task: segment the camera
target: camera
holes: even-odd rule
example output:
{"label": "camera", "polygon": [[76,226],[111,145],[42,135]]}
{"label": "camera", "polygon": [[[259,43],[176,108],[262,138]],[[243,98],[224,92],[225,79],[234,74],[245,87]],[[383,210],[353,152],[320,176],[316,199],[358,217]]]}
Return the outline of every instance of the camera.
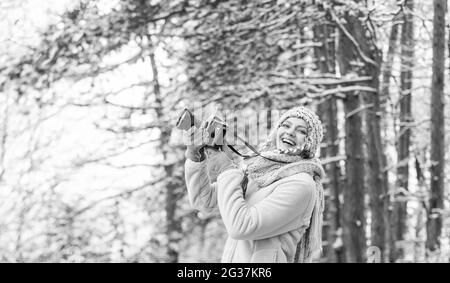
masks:
{"label": "camera", "polygon": [[[214,112],[209,118],[205,120],[206,124],[205,125],[206,130],[210,137],[210,141],[207,145],[207,147],[211,147],[217,150],[221,148],[224,143],[224,139],[226,131],[226,124],[221,118],[217,117]],[[186,131],[192,127],[198,128],[202,125],[202,121],[195,117],[192,112],[185,108],[178,119],[176,124],[176,128]]]}
{"label": "camera", "polygon": [[[205,128],[210,138],[209,142],[204,146],[207,148],[211,148],[215,150],[223,150],[223,145],[224,145],[227,126],[225,122],[214,113],[205,121]],[[198,128],[202,126],[202,121],[195,117],[192,112],[185,108],[178,119],[176,124],[176,128],[184,131],[188,130],[192,127]],[[288,161],[282,161],[263,156],[261,155],[259,151],[243,139],[237,135],[232,136],[238,139],[243,142],[244,145],[254,153],[251,155],[243,154],[234,148],[231,144],[227,142],[228,148],[232,150],[236,154],[244,158],[250,158],[256,156],[260,156],[265,159],[276,162],[289,163]]]}

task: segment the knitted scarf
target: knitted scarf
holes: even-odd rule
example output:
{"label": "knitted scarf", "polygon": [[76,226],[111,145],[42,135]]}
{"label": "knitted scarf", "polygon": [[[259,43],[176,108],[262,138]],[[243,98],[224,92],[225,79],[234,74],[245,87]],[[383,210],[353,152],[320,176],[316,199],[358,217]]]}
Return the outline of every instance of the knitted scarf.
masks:
{"label": "knitted scarf", "polygon": [[323,188],[321,181],[325,175],[324,170],[317,158],[305,159],[298,155],[292,155],[281,153],[276,150],[262,152],[262,155],[281,162],[277,162],[266,159],[260,156],[256,156],[244,161],[244,164],[247,165],[246,171],[249,177],[257,184],[258,188],[267,186],[281,179],[301,172],[310,174],[313,178],[316,184],[316,200],[309,227],[306,230],[297,246],[294,262],[310,262],[314,252],[321,252],[322,248],[322,227],[324,204]]}

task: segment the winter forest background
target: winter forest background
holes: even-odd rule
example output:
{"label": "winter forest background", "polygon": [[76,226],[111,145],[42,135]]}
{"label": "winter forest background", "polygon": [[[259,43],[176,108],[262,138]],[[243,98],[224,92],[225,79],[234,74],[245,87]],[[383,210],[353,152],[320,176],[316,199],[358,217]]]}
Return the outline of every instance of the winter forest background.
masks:
{"label": "winter forest background", "polygon": [[369,246],[379,246],[384,262],[448,262],[450,258],[449,159],[449,111],[443,108],[449,99],[450,31],[446,0],[341,0],[319,1],[135,0],[0,0],[0,262],[218,262],[226,235],[219,216],[201,218],[188,204],[184,182],[184,146],[169,142],[174,124],[183,107],[194,101],[209,105],[213,103],[241,110],[286,109],[295,105],[308,105],[319,113],[326,130],[320,156],[327,160],[326,207],[324,227],[324,252],[320,262],[367,262]]}

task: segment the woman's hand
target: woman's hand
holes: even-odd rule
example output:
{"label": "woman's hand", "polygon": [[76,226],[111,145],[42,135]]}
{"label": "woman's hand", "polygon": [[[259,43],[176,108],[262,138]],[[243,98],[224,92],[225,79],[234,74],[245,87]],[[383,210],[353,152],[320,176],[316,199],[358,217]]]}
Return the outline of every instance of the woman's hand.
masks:
{"label": "woman's hand", "polygon": [[213,150],[208,148],[207,151],[208,158],[210,161],[210,165],[211,169],[219,175],[226,170],[235,168],[239,168],[241,161],[241,157],[231,151],[224,139],[224,143],[220,150]]}
{"label": "woman's hand", "polygon": [[204,161],[205,157],[204,147],[210,142],[210,138],[209,133],[205,130],[206,123],[202,123],[202,125],[198,128],[192,127],[184,133],[184,141],[187,146],[187,149],[185,153],[186,158],[196,162]]}

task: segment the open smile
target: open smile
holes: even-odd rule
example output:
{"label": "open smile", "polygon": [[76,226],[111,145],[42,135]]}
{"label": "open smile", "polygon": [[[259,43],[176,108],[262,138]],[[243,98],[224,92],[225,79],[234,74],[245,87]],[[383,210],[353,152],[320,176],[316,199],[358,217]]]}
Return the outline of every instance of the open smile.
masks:
{"label": "open smile", "polygon": [[292,146],[296,146],[295,140],[294,142],[292,139],[291,139],[284,137],[280,139],[282,140],[281,141],[286,144]]}

